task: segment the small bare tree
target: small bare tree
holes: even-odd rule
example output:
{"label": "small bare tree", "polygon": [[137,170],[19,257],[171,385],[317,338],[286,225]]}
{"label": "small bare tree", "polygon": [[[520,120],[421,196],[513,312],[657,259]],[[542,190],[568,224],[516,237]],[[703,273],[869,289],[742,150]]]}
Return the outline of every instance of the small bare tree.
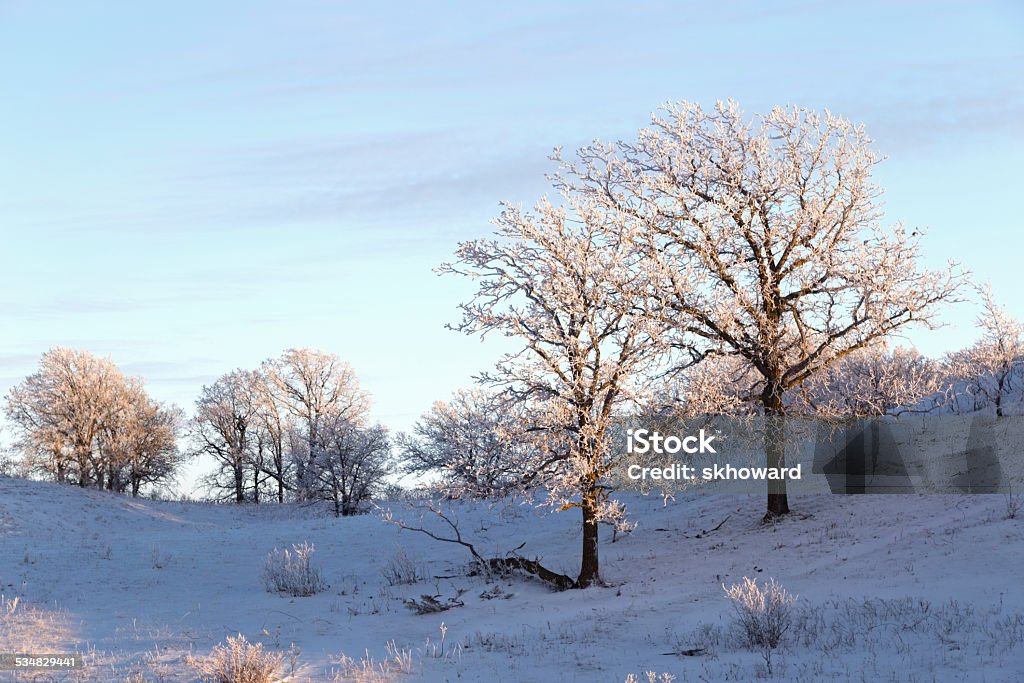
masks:
{"label": "small bare tree", "polygon": [[598,523],[621,520],[623,511],[603,482],[614,461],[606,437],[616,411],[634,395],[637,380],[658,357],[655,324],[634,314],[648,287],[634,251],[618,234],[610,214],[568,195],[560,208],[543,199],[532,214],[507,205],[496,220],[498,238],[461,243],[456,262],[443,265],[439,271],[471,277],[479,284],[474,298],[461,306],[462,322],[452,328],[470,334],[496,332],[515,339],[520,348],[502,357],[495,372],[481,377],[483,383],[501,387],[510,400],[523,404],[527,421],[517,433],[534,435],[532,456],[514,476],[523,484],[541,486],[547,493],[549,503],[561,510],[577,508],[582,512],[582,559],[577,585],[585,588],[599,581]]}
{"label": "small bare tree", "polygon": [[[256,430],[256,415],[257,407],[254,402],[254,384],[259,380],[255,372],[236,370],[222,376],[211,385],[203,387],[199,398],[196,402],[196,411],[191,424],[190,434],[194,455],[204,454],[212,457],[218,462],[218,470],[207,480],[211,488],[229,492],[235,503],[246,502],[246,476],[251,464],[252,443]],[[228,475],[226,481],[222,475]]]}
{"label": "small bare tree", "polygon": [[521,405],[511,401],[501,393],[482,388],[456,391],[449,401],[437,401],[417,422],[411,434],[400,434],[397,440],[404,472],[411,475],[439,475],[442,493],[450,497],[496,497],[524,488],[519,478],[530,469],[527,464],[534,457],[528,434],[521,433],[525,423]]}
{"label": "small bare tree", "polygon": [[371,498],[382,490],[391,467],[391,449],[387,430],[381,425],[366,427],[355,424],[340,416],[323,416],[319,429],[316,457],[307,470],[310,495],[329,502],[336,516],[359,514]]}
{"label": "small bare tree", "polygon": [[990,285],[978,289],[982,299],[983,311],[975,320],[984,335],[977,343],[967,349],[951,354],[948,359],[950,374],[975,402],[974,409],[989,406],[994,407],[997,417],[1004,416],[1005,400],[1018,384],[1024,383],[1024,325],[1009,316],[1006,311],[995,302]]}
{"label": "small bare tree", "polygon": [[[705,353],[735,356],[757,373],[757,403],[768,419],[764,443],[768,467],[784,467],[783,426],[786,393],[850,353],[869,346],[912,323],[931,324],[938,304],[953,298],[964,278],[953,266],[939,272],[920,269],[917,231],[881,226],[880,189],[871,181],[871,169],[879,161],[863,128],[830,113],[797,108],[775,108],[766,115],[747,120],[734,102],[720,103],[710,112],[693,103],[668,104],[634,140],[615,144],[596,143],[580,150],[575,161],[564,160],[557,180],[564,189],[589,197],[630,225],[629,239],[645,256],[644,268],[657,287],[646,305],[651,316],[674,324],[679,334],[700,344]],[[789,512],[784,479],[768,482],[767,518]]]}

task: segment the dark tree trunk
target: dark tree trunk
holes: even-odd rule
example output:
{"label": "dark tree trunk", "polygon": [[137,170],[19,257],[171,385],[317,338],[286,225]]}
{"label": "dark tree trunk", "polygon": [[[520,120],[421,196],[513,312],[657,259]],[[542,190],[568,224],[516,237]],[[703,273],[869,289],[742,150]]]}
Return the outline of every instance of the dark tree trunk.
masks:
{"label": "dark tree trunk", "polygon": [[80,488],[85,488],[89,486],[89,460],[90,448],[79,443],[76,448],[76,460],[78,479],[77,483]]}
{"label": "dark tree trunk", "polygon": [[81,488],[86,488],[89,484],[89,478],[88,473],[89,471],[87,458],[83,457],[80,446],[77,459],[78,485]]}
{"label": "dark tree trunk", "polygon": [[[770,382],[762,395],[762,400],[765,410],[765,430],[764,437],[766,456],[766,467],[771,468],[785,468],[785,440],[782,392],[778,382]],[[766,522],[789,513],[786,479],[781,478],[767,480],[767,510],[764,518]]]}
{"label": "dark tree trunk", "polygon": [[234,468],[235,498],[235,503],[242,503],[245,501],[244,490],[244,473],[241,466],[236,464]]}
{"label": "dark tree trunk", "polygon": [[581,568],[577,583],[580,588],[586,588],[592,585],[600,583],[599,568],[599,554],[597,508],[597,491],[592,489],[584,492],[581,504],[583,528],[582,532],[582,551]]}
{"label": "dark tree trunk", "polygon": [[1005,370],[1003,370],[999,377],[995,399],[996,417],[1003,417],[1002,397],[1006,376]]}

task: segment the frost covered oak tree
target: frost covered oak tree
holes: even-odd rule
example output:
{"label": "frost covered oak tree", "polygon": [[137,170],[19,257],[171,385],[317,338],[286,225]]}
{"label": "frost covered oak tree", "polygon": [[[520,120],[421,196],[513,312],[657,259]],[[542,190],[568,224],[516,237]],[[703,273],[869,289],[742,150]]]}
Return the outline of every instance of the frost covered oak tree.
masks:
{"label": "frost covered oak tree", "polygon": [[27,469],[51,476],[58,481],[140,495],[142,485],[166,482],[182,462],[175,442],[181,421],[179,409],[155,402],[146,394],[141,378],[126,377],[110,359],[98,357],[86,351],[57,347],[43,354],[37,371],[10,390],[4,411],[21,436],[17,444]]}
{"label": "frost covered oak tree", "polygon": [[[668,104],[635,139],[615,144],[595,143],[580,150],[575,160],[564,159],[557,180],[564,190],[581,195],[619,215],[618,222],[631,226],[629,238],[645,256],[644,265],[657,293],[646,305],[651,316],[674,324],[679,334],[698,342],[706,353],[736,356],[757,375],[757,404],[768,418],[765,439],[767,466],[784,467],[782,420],[785,393],[846,355],[869,346],[912,323],[931,324],[937,304],[952,298],[964,280],[953,264],[940,272],[919,268],[918,231],[881,225],[880,189],[872,182],[871,169],[879,161],[863,128],[830,113],[797,108],[775,108],[765,115],[747,119],[735,102],[720,103],[708,111],[693,103]],[[785,481],[769,481],[766,519],[789,512]]]}
{"label": "frost covered oak tree", "polygon": [[546,490],[549,503],[561,510],[579,508],[582,518],[582,558],[576,585],[583,588],[600,581],[598,523],[621,520],[623,511],[603,482],[612,464],[607,435],[616,410],[633,396],[637,378],[657,359],[655,324],[649,318],[636,316],[637,305],[647,288],[634,249],[620,238],[606,211],[568,196],[561,207],[543,199],[532,214],[507,205],[496,220],[497,238],[463,242],[457,250],[457,262],[442,265],[439,271],[467,276],[478,284],[474,298],[461,305],[462,321],[452,328],[470,334],[498,333],[513,339],[517,349],[501,358],[494,373],[480,377],[484,383],[503,388],[510,400],[523,404],[527,422],[519,432],[532,434],[532,457],[519,464],[515,478]]}
{"label": "frost covered oak tree", "polygon": [[125,378],[112,361],[81,350],[58,347],[43,353],[38,371],[13,388],[7,396],[5,412],[21,433],[21,449],[34,468],[54,476],[58,482],[71,481],[83,487],[96,484],[97,443],[104,426],[113,420]]}

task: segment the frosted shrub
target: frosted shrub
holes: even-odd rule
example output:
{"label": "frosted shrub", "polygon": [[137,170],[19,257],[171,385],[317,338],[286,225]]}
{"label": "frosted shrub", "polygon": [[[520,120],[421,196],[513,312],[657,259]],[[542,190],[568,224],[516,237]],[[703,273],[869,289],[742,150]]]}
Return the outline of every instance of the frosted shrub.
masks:
{"label": "frosted shrub", "polygon": [[311,543],[305,542],[292,546],[292,550],[275,548],[268,556],[262,569],[261,578],[267,591],[287,593],[296,597],[313,595],[325,589],[326,585],[318,569],[312,566],[310,560],[315,548]]}
{"label": "frosted shrub", "polygon": [[20,599],[18,596],[11,598],[7,598],[0,592],[0,618],[5,619],[12,618],[17,610]]}
{"label": "frosted shrub", "polygon": [[282,666],[284,654],[265,652],[261,643],[250,644],[242,634],[236,637],[227,637],[227,642],[214,647],[208,656],[201,658],[187,657],[187,663],[199,672],[202,680],[206,683],[273,683],[282,679],[277,672]]}
{"label": "frosted shrub", "polygon": [[791,608],[796,598],[790,594],[772,578],[759,586],[755,580],[744,577],[743,582],[729,587],[723,586],[726,596],[731,602],[735,610],[735,624],[748,647],[762,649],[775,649],[792,622]]}
{"label": "frosted shrub", "polygon": [[357,660],[342,654],[336,662],[337,668],[332,670],[333,676],[331,680],[335,683],[389,683],[396,680],[401,676],[411,674],[414,668],[413,653],[409,648],[399,648],[394,641],[389,641],[386,646],[387,656],[384,660],[377,660],[370,656],[368,650],[361,659]]}

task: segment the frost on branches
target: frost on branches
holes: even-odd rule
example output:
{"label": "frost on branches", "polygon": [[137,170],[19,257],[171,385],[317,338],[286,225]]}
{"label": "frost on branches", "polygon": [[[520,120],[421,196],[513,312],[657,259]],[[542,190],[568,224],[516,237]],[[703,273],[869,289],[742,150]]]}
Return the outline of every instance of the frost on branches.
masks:
{"label": "frost on branches", "polygon": [[390,463],[390,440],[384,427],[365,425],[370,396],[361,388],[353,368],[335,355],[312,349],[286,349],[280,357],[265,360],[257,370],[236,370],[203,387],[189,428],[193,453],[213,457],[218,468],[203,481],[219,499],[259,503],[274,497],[279,503],[288,499],[328,501],[339,516],[361,512],[367,499],[381,489]]}
{"label": "frost on branches", "polygon": [[478,387],[456,391],[450,400],[436,402],[418,421],[410,434],[399,435],[397,445],[401,455],[404,473],[419,476],[439,475],[440,480],[436,482],[440,493],[446,498],[495,498],[529,489],[533,451],[529,435],[521,432],[525,423],[522,406],[501,393],[485,388]]}
{"label": "frost on branches", "polygon": [[[938,272],[919,268],[919,231],[881,225],[880,189],[871,181],[871,168],[880,160],[863,129],[836,115],[797,108],[777,108],[748,120],[735,102],[719,103],[710,112],[686,102],[667,105],[634,140],[615,144],[596,143],[580,150],[575,161],[560,157],[559,187],[599,204],[627,229],[626,237],[644,257],[638,265],[653,284],[653,296],[646,304],[650,316],[666,322],[708,354],[735,357],[755,374],[758,408],[769,418],[765,441],[768,467],[784,467],[782,420],[785,394],[848,354],[870,346],[913,322],[930,325],[938,304],[952,298],[964,280],[953,264]],[[767,517],[789,512],[785,482],[769,482]]]}
{"label": "frost on branches", "polygon": [[657,341],[663,324],[638,313],[642,299],[648,295],[647,269],[640,266],[638,252],[623,237],[616,214],[566,195],[562,207],[542,199],[531,213],[507,205],[496,220],[497,238],[461,243],[454,263],[443,264],[439,271],[472,277],[478,284],[474,298],[461,306],[463,320],[453,328],[469,334],[495,332],[513,338],[519,348],[501,359],[493,373],[481,377],[482,382],[503,389],[506,399],[520,405],[518,434],[529,435],[530,457],[516,463],[516,479],[546,492],[547,502],[561,510],[579,507],[582,517],[582,559],[577,585],[584,588],[599,581],[598,523],[624,524],[622,506],[613,499],[603,481],[613,464],[608,445],[608,430],[620,407],[637,398],[638,381],[660,357]]}
{"label": "frost on branches", "polygon": [[156,402],[148,395],[140,378],[126,377],[110,359],[98,357],[86,351],[57,347],[43,353],[38,371],[13,388],[7,396],[4,411],[20,435],[17,445],[24,456],[22,464],[27,471],[43,474],[60,482],[139,495],[143,486],[167,484],[184,461],[175,443],[182,424],[182,413],[177,407]]}
{"label": "frost on branches", "polygon": [[912,412],[927,413],[945,403],[948,384],[940,363],[922,355],[917,350],[899,347],[890,350],[885,343],[851,352],[803,384],[794,397],[793,403],[801,413],[825,417],[897,415]]}
{"label": "frost on branches", "polygon": [[321,425],[330,419],[340,418],[359,425],[363,423],[369,410],[369,396],[361,387],[353,368],[334,354],[306,348],[291,348],[285,350],[280,357],[265,361],[261,369],[281,410],[300,423],[303,431],[305,454],[294,453],[296,492],[300,498],[311,492],[316,476],[316,460],[321,437]]}
{"label": "frost on branches", "polygon": [[[965,408],[969,410],[994,409],[997,418],[1006,415],[1006,400],[1016,391],[1024,389],[1024,325],[1014,319],[1001,307],[995,303],[990,287],[983,287],[978,290],[982,298],[983,310],[976,321],[984,336],[973,346],[950,355],[948,362],[951,377],[964,389],[964,397],[973,402]],[[962,398],[957,392],[953,408],[957,411],[963,410]]]}
{"label": "frost on branches", "polygon": [[361,513],[372,498],[381,492],[392,464],[390,442],[387,429],[380,425],[366,427],[334,414],[324,419],[320,426],[315,459],[311,467],[307,468],[308,482],[308,495],[328,502],[336,516],[347,516]]}

